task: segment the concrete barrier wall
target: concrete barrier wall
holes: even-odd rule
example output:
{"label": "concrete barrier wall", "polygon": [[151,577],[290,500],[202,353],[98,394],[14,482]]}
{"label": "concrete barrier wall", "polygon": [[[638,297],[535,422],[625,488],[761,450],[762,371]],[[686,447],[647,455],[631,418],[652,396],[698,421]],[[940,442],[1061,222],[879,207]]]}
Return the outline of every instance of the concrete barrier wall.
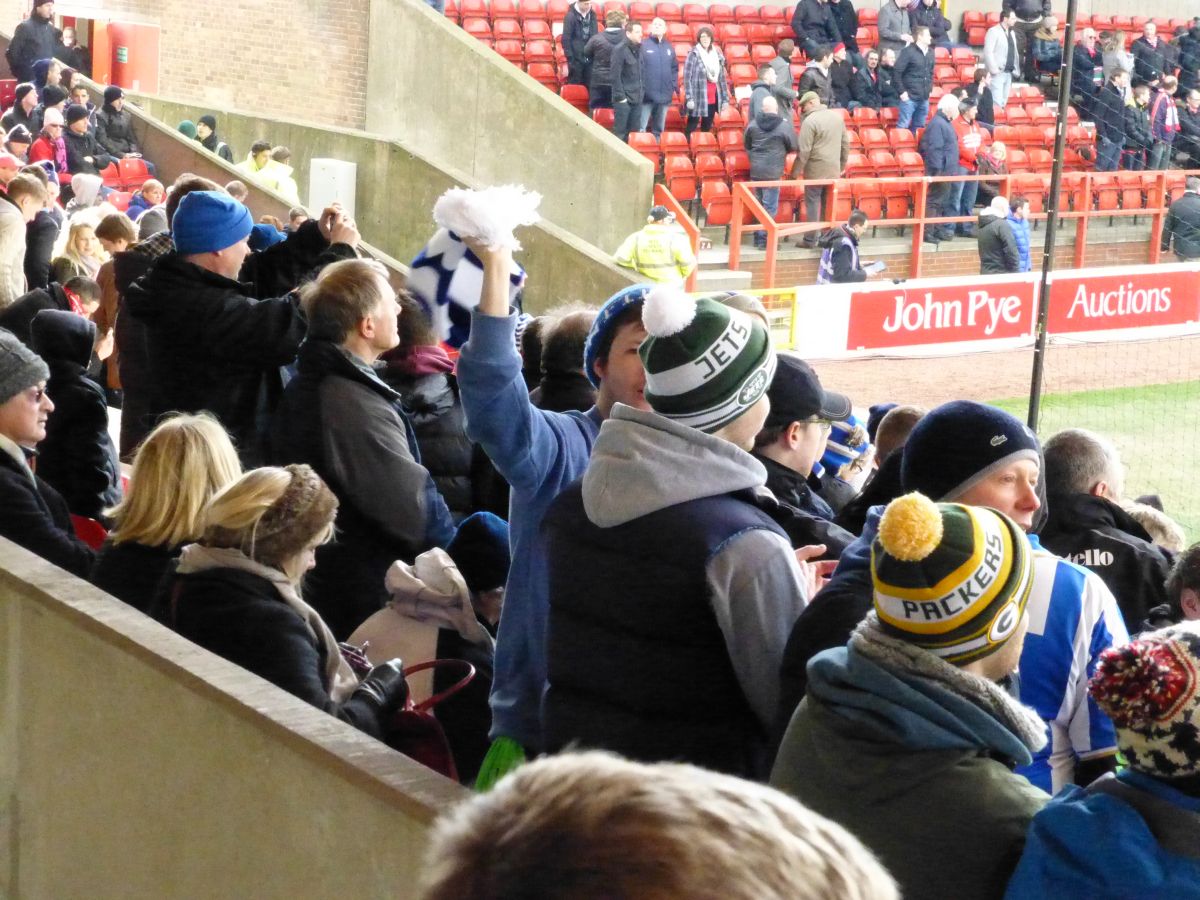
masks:
{"label": "concrete barrier wall", "polygon": [[521,183],[544,194],[543,213],[549,220],[611,254],[628,233],[642,226],[652,197],[653,178],[650,163],[504,59],[417,0],[371,0],[367,78],[367,130],[399,139],[432,160],[463,172],[480,183]]}
{"label": "concrete barrier wall", "polygon": [[140,613],[0,538],[0,896],[8,898],[326,898],[402,898],[414,896],[429,825],[437,813],[466,797],[465,790],[281,690],[185,641]]}

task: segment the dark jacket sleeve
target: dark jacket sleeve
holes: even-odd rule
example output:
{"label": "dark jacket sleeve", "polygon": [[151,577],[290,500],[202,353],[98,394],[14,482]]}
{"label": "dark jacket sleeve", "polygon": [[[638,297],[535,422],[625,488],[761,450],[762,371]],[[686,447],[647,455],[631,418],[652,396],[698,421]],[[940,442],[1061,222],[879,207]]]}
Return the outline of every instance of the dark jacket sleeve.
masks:
{"label": "dark jacket sleeve", "polygon": [[623,74],[627,59],[631,52],[627,41],[623,41],[612,50],[610,60],[609,79],[612,92],[612,100],[614,104],[619,101],[628,101],[629,99],[624,85]]}
{"label": "dark jacket sleeve", "polygon": [[53,220],[47,215],[39,215],[27,226],[26,249],[24,268],[29,289],[46,288],[50,282],[51,259],[54,243],[58,234],[58,230]]}
{"label": "dark jacket sleeve", "polygon": [[88,143],[90,146],[90,154],[93,158],[93,164],[97,171],[101,171],[108,167],[113,161],[113,159],[96,140],[94,136],[90,136]]}
{"label": "dark jacket sleeve", "polygon": [[1001,242],[1005,267],[1008,272],[1019,272],[1021,268],[1020,254],[1016,239],[1011,227],[1008,223],[1001,223],[998,232]]}
{"label": "dark jacket sleeve", "polygon": [[218,357],[245,365],[252,362],[270,366],[283,366],[292,362],[306,331],[306,323],[297,302],[289,297],[255,300],[242,296],[231,295],[207,311],[205,319],[197,325],[198,340]]}
{"label": "dark jacket sleeve", "polygon": [[116,155],[122,155],[117,148],[110,143],[108,132],[108,115],[102,110],[96,114],[95,139],[97,144],[107,152]]}
{"label": "dark jacket sleeve", "polygon": [[119,464],[107,435],[108,419],[106,402],[99,389],[78,383],[63,386],[69,396],[51,396],[58,406],[56,414],[69,413],[70,418],[58,427],[53,427],[48,435],[52,440],[43,443],[39,474],[56,487],[72,513],[92,519],[102,519],[104,508],[120,498],[114,487],[119,484]]}
{"label": "dark jacket sleeve", "polygon": [[26,475],[6,469],[0,477],[0,489],[3,493],[3,500],[0,504],[0,534],[55,565],[81,578],[87,578],[94,560],[94,552],[74,535],[66,504],[58,493],[45,481],[37,479],[36,488]]}
{"label": "dark jacket sleeve", "polygon": [[834,283],[852,283],[865,281],[866,273],[860,268],[852,267],[853,256],[851,248],[840,242],[833,250],[831,258]]}
{"label": "dark jacket sleeve", "polygon": [[318,221],[309,219],[283,241],[248,256],[239,274],[238,280],[253,285],[253,296],[260,298],[278,297],[288,293],[312,278],[326,265],[340,259],[350,259],[356,257],[353,249],[343,244],[330,245],[322,233]]}

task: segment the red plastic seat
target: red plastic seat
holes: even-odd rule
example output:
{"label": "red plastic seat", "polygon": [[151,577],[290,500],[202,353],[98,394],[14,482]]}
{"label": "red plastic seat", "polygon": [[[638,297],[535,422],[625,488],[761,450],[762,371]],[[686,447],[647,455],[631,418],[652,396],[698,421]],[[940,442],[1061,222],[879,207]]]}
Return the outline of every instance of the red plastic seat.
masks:
{"label": "red plastic seat", "polygon": [[919,152],[915,150],[898,150],[894,155],[897,162],[903,175],[908,177],[924,175],[924,162],[923,158]]}
{"label": "red plastic seat", "polygon": [[614,111],[610,108],[598,108],[591,112],[592,117],[595,122],[602,127],[611,130],[614,125]]}
{"label": "red plastic seat", "polygon": [[724,184],[726,180],[726,171],[724,162],[720,156],[714,153],[704,153],[696,156],[694,166],[696,177],[701,181],[702,185],[712,182],[719,182]]}
{"label": "red plastic seat", "polygon": [[1010,181],[1012,196],[1021,195],[1029,200],[1031,212],[1042,212],[1045,208],[1045,203],[1050,181],[1048,176],[1034,174],[1014,176]]}
{"label": "red plastic seat", "polygon": [[152,177],[145,160],[141,158],[125,158],[117,161],[120,178],[123,190],[130,191],[140,190],[144,183]]}
{"label": "red plastic seat", "polygon": [[717,138],[713,133],[698,131],[694,131],[689,138],[689,142],[693,157],[697,157],[703,153],[719,153]]}
{"label": "red plastic seat", "polygon": [[694,25],[700,26],[708,24],[708,11],[706,6],[696,3],[688,3],[683,5],[682,10],[683,21],[687,23],[689,26]]}
{"label": "red plastic seat", "polygon": [[890,177],[898,177],[903,173],[897,160],[889,149],[872,150],[868,155],[870,165],[877,177],[885,178]]}
{"label": "red plastic seat", "polygon": [[524,48],[521,40],[509,39],[497,39],[493,45],[493,49],[507,60],[519,66],[524,62]]}
{"label": "red plastic seat", "polygon": [[[784,9],[780,7],[764,5],[760,9],[760,19],[764,24],[777,25],[784,24],[791,19],[791,10],[787,10],[786,15]],[[860,18],[868,12],[864,10],[859,12]]]}
{"label": "red plastic seat", "polygon": [[628,141],[631,148],[645,157],[652,163],[657,173],[660,157],[660,150],[658,140],[651,132],[631,132]]}
{"label": "red plastic seat", "polygon": [[122,188],[120,172],[117,163],[113,162],[100,172],[103,184],[107,187],[119,190]]}
{"label": "red plastic seat", "polygon": [[739,24],[746,25],[757,23],[761,21],[759,7],[748,4],[739,4],[734,7],[733,12],[735,19]]}
{"label": "red plastic seat", "polygon": [[547,12],[541,0],[520,0],[518,8],[519,16],[522,21],[539,20],[545,20]]}
{"label": "red plastic seat", "polygon": [[557,92],[559,84],[558,71],[555,65],[548,63],[536,62],[538,63],[530,63],[527,68],[527,73],[536,80],[552,91]]}
{"label": "red plastic seat", "polygon": [[108,532],[101,523],[93,519],[71,514],[70,518],[76,537],[94,550],[99,550],[108,536]]}
{"label": "red plastic seat", "polygon": [[629,16],[631,20],[642,23],[648,28],[649,23],[655,16],[654,6],[645,0],[634,0],[629,5]]}
{"label": "red plastic seat", "polygon": [[852,184],[852,198],[854,207],[861,210],[871,219],[883,218],[885,198],[883,188],[879,182],[872,180],[855,180]]}
{"label": "red plastic seat", "polygon": [[752,65],[748,63],[739,65],[730,65],[729,69],[730,81],[734,87],[738,87],[752,84],[757,78],[756,68]]}
{"label": "red plastic seat", "polygon": [[1118,173],[1098,173],[1093,177],[1092,185],[1095,208],[1100,212],[1119,208],[1120,188],[1118,180]]}
{"label": "red plastic seat", "polygon": [[678,200],[682,203],[688,203],[696,198],[698,186],[698,179],[691,160],[685,157],[667,156],[664,162],[664,180],[668,191]]}
{"label": "red plastic seat", "polygon": [[560,96],[566,101],[583,113],[588,113],[589,99],[589,94],[587,89],[584,85],[570,84],[564,84],[560,89]]}
{"label": "red plastic seat", "polygon": [[689,160],[689,167],[691,154],[688,139],[682,132],[668,130],[663,133],[660,140],[660,149],[666,159],[681,157]]}
{"label": "red plastic seat", "polygon": [[725,4],[711,4],[708,8],[708,15],[709,21],[715,25],[719,25],[727,23],[734,23],[736,20],[732,7]]}
{"label": "red plastic seat", "polygon": [[470,35],[478,39],[491,39],[492,33],[492,27],[488,19],[480,17],[464,17],[462,21],[462,28]]}
{"label": "red plastic seat", "polygon": [[555,63],[556,59],[553,43],[549,41],[539,40],[525,43],[524,57],[527,64],[536,62],[545,63]]}
{"label": "red plastic seat", "polygon": [[740,151],[744,149],[743,135],[737,133],[727,129],[726,131],[718,132],[717,139],[719,149],[722,155]]}
{"label": "red plastic seat", "polygon": [[486,20],[490,20],[490,12],[487,3],[483,0],[459,0],[459,9],[461,17],[464,21],[469,18],[474,17],[482,18]]}
{"label": "red plastic seat", "polygon": [[756,44],[751,46],[751,63],[757,67],[768,63],[775,58],[777,54],[775,48],[769,44]]}
{"label": "red plastic seat", "polygon": [[749,179],[750,163],[746,151],[742,150],[728,152],[725,156],[726,173],[731,181],[743,181]]}
{"label": "red plastic seat", "polygon": [[1027,154],[1023,151],[1018,149],[1014,149],[1010,146],[1007,152],[1007,166],[1010,172],[1015,173],[1030,173],[1030,167]]}
{"label": "red plastic seat", "polygon": [[903,150],[916,151],[917,147],[917,142],[913,132],[908,129],[893,128],[887,132],[890,147],[893,153],[898,153]]}
{"label": "red plastic seat", "polygon": [[671,2],[661,2],[657,4],[656,11],[657,16],[663,19],[667,22],[682,22],[684,21],[681,7],[677,3]]}
{"label": "red plastic seat", "polygon": [[871,177],[873,173],[871,165],[868,157],[860,153],[852,152],[848,154],[845,170],[846,178],[865,177]]}
{"label": "red plastic seat", "polygon": [[1146,205],[1143,193],[1143,172],[1122,172],[1117,173],[1120,190],[1120,202],[1123,209],[1144,209]]}
{"label": "red plastic seat", "polygon": [[445,17],[453,22],[458,23],[460,20],[460,13],[459,8],[455,0],[447,0],[443,10]]}
{"label": "red plastic seat", "polygon": [[1036,173],[1046,173],[1050,172],[1053,166],[1053,155],[1050,151],[1040,148],[1032,148],[1027,151],[1030,167]]}
{"label": "red plastic seat", "polygon": [[727,65],[731,67],[736,66],[743,67],[748,65],[757,68],[757,64],[753,63],[751,53],[748,45],[738,44],[725,45],[724,52]]}
{"label": "red plastic seat", "polygon": [[701,204],[705,213],[706,225],[713,226],[729,225],[732,218],[732,199],[729,186],[723,182],[706,182],[701,185]]}
{"label": "red plastic seat", "polygon": [[544,40],[553,41],[554,37],[551,27],[546,21],[539,19],[531,19],[522,21],[523,34],[525,41],[536,40]]}
{"label": "red plastic seat", "polygon": [[523,38],[520,22],[514,18],[507,18],[505,19],[493,20],[492,27],[492,34],[495,40],[515,39],[520,42]]}
{"label": "red plastic seat", "polygon": [[878,127],[880,122],[879,111],[868,107],[859,107],[851,111],[851,115],[854,125],[860,129],[867,127]]}
{"label": "red plastic seat", "polygon": [[740,110],[736,106],[728,105],[717,114],[714,120],[714,125],[718,134],[728,131],[736,131],[739,135],[743,133],[745,127]]}
{"label": "red plastic seat", "polygon": [[881,128],[875,127],[867,127],[860,129],[859,133],[864,151],[869,154],[873,151],[882,150],[889,150],[891,146],[887,132]]}

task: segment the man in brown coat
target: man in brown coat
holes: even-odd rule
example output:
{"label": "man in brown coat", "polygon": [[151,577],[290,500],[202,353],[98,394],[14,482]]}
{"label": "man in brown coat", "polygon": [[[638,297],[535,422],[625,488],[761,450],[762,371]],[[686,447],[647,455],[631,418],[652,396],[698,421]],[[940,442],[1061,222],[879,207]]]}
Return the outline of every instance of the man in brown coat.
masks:
{"label": "man in brown coat", "polygon": [[[802,96],[800,102],[802,121],[798,142],[799,149],[792,171],[792,179],[814,180],[839,178],[845,169],[849,153],[849,140],[844,121],[839,113],[824,106],[816,93],[809,91]],[[828,218],[826,187],[806,185],[804,191],[805,221],[814,223]],[[816,248],[818,232],[814,230],[806,233],[802,241],[803,247]]]}

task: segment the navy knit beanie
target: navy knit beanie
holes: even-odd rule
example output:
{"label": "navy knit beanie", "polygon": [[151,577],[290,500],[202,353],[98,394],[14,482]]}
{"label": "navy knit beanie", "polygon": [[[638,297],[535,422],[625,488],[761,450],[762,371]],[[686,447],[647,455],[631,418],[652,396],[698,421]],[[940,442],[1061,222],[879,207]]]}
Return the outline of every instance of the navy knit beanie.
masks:
{"label": "navy knit beanie", "polygon": [[178,254],[189,255],[217,251],[233,246],[250,235],[253,225],[251,214],[247,208],[223,191],[198,191],[187,194],[181,201],[174,216],[171,231]]}
{"label": "navy knit beanie", "polygon": [[901,477],[904,492],[918,491],[939,502],[952,502],[997,470],[1018,460],[1025,459],[1040,463],[1040,450],[1037,438],[1021,421],[999,408],[972,401],[954,401],[937,407],[921,419],[911,433],[903,451]]}
{"label": "navy knit beanie", "polygon": [[616,319],[629,307],[641,304],[654,285],[639,284],[624,288],[609,298],[601,308],[585,341],[584,360],[584,373],[593,386],[599,388],[600,378],[594,367],[603,349],[605,355],[611,346]]}
{"label": "navy knit beanie", "polygon": [[461,522],[455,535],[445,549],[458,568],[471,591],[479,593],[503,586],[506,581],[511,560],[509,544],[509,528],[507,523],[496,515],[486,512],[479,512],[471,515]]}
{"label": "navy knit beanie", "polygon": [[899,405],[894,402],[886,402],[873,405],[869,408],[869,413],[866,426],[869,438],[871,443],[875,443],[879,426],[886,414]]}

